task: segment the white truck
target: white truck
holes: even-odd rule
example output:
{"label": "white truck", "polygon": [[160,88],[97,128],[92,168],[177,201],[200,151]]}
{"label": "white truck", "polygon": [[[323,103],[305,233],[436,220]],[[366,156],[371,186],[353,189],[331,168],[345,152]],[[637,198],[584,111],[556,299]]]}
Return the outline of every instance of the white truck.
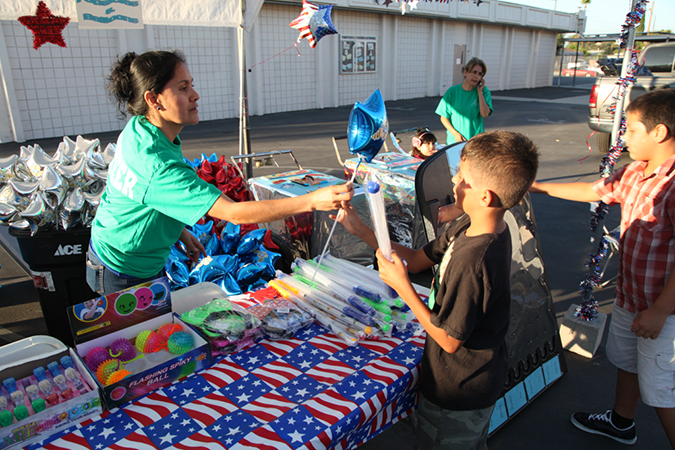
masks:
{"label": "white truck", "polygon": [[[631,100],[649,91],[657,89],[675,89],[675,42],[649,44],[638,59],[643,67],[639,70],[634,84],[627,88],[624,109]],[[614,119],[609,110],[610,105],[614,102],[613,97],[617,94],[619,87],[617,83],[618,77],[603,76],[598,78],[592,89],[589,101],[590,114],[588,120],[589,127],[597,132],[597,142],[598,150],[605,153],[609,150]]]}

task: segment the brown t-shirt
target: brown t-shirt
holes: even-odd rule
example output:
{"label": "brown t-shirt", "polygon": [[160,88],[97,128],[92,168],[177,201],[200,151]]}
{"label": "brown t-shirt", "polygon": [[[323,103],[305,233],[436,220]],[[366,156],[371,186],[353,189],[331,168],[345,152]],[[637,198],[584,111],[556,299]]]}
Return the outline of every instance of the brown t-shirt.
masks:
{"label": "brown t-shirt", "polygon": [[502,233],[467,237],[464,232],[471,222],[466,215],[456,220],[445,233],[424,247],[425,254],[440,267],[432,290],[436,288],[435,303],[432,309],[431,322],[446,331],[449,336],[465,342],[459,350],[452,354],[445,352],[434,340],[427,336],[421,369],[420,390],[428,400],[440,407],[451,410],[476,410],[491,406],[502,394],[508,370],[508,360],[505,336],[508,329],[511,297],[510,290],[511,240],[508,228]]}

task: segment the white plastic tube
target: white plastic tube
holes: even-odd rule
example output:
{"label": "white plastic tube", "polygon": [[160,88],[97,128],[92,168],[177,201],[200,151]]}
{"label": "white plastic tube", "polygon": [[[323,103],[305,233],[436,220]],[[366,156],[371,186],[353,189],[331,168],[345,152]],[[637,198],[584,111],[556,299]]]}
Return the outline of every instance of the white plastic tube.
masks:
{"label": "white plastic tube", "polygon": [[391,244],[386,219],[384,203],[384,198],[382,190],[382,185],[374,174],[369,173],[365,189],[368,203],[371,215],[371,218],[379,247],[384,257],[393,262],[391,256]]}

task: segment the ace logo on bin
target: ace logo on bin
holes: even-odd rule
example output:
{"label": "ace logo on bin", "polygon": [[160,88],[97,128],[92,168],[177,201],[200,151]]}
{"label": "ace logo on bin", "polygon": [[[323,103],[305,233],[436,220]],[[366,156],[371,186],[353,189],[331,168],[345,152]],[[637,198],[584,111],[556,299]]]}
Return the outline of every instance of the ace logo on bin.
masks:
{"label": "ace logo on bin", "polygon": [[53,256],[69,256],[82,254],[82,245],[78,244],[72,245],[67,244],[65,245],[59,245]]}

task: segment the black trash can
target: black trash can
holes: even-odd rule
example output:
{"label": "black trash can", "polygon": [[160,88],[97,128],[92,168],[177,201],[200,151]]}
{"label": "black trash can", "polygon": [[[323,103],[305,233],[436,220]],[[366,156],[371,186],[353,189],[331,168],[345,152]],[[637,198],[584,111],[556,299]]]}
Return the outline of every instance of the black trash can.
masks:
{"label": "black trash can", "polygon": [[8,233],[16,238],[23,259],[31,270],[43,314],[49,334],[69,346],[74,346],[66,308],[99,296],[89,288],[86,280],[86,254],[90,237],[90,228],[79,228],[68,230],[43,231],[31,236],[29,231],[17,230],[9,227]]}

